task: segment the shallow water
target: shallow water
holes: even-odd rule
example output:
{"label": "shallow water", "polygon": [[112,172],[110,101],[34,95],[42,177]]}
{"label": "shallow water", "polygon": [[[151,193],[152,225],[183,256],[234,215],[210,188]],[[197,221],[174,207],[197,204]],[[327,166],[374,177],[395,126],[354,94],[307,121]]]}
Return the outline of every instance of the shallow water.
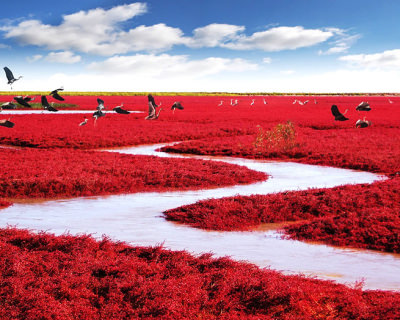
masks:
{"label": "shallow water", "polygon": [[[8,115],[29,114],[79,114],[92,114],[97,110],[59,110],[56,112],[45,111],[41,109],[40,110],[36,109],[11,110],[4,109],[0,111],[0,116],[3,115]],[[132,113],[145,113],[142,111],[129,111]],[[108,113],[115,113],[117,112],[111,111],[106,111],[106,115]]]}
{"label": "shallow water", "polygon": [[[47,231],[57,234],[68,232],[72,234],[90,233],[97,238],[107,234],[111,239],[125,241],[131,244],[144,246],[162,244],[167,248],[175,250],[185,250],[197,254],[210,251],[217,256],[230,256],[235,259],[248,261],[261,266],[282,271],[287,274],[300,273],[343,283],[353,284],[357,281],[364,280],[364,288],[373,289],[400,290],[400,256],[372,251],[337,248],[329,246],[282,239],[281,235],[274,230],[246,232],[226,232],[206,231],[166,221],[162,216],[163,211],[203,199],[238,195],[264,194],[289,190],[300,190],[312,187],[333,187],[339,185],[355,183],[370,183],[385,177],[369,173],[342,169],[293,163],[253,160],[234,158],[191,156],[193,158],[209,159],[244,165],[252,169],[268,173],[270,176],[268,180],[254,184],[195,191],[152,192],[100,197],[79,198],[33,203],[18,203],[1,211],[0,226],[13,225],[22,228]],[[156,155],[166,157],[185,157],[154,151],[163,145],[153,145],[111,150],[109,151],[133,154]]]}

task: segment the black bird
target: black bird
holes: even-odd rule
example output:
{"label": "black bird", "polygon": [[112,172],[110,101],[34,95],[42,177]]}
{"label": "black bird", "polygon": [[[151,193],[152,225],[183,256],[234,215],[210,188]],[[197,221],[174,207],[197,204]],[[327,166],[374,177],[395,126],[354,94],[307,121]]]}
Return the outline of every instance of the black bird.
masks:
{"label": "black bird", "polygon": [[106,113],[101,110],[105,109],[104,102],[102,99],[98,98],[97,99],[98,104],[97,109],[98,110],[94,112],[92,116],[95,118],[95,125],[97,119],[106,115]]}
{"label": "black bird", "polygon": [[371,109],[371,108],[368,102],[364,102],[364,101],[360,103],[356,108],[357,111],[370,111]]}
{"label": "black bird", "polygon": [[11,101],[12,102],[7,102],[2,104],[1,107],[3,109],[16,109],[17,105],[15,104]]}
{"label": "black bird", "polygon": [[29,99],[26,99],[21,96],[18,96],[14,97],[14,100],[21,105],[25,107],[33,108],[32,107],[27,101]]}
{"label": "black bird", "polygon": [[181,104],[180,102],[174,102],[174,103],[171,108],[171,111],[172,109],[174,114],[175,109],[183,110],[184,108]]}
{"label": "black bird", "polygon": [[8,119],[9,120],[5,119],[1,119],[3,120],[0,120],[0,126],[2,126],[10,128],[14,127],[15,124]]}
{"label": "black bird", "polygon": [[101,110],[105,109],[104,102],[102,99],[98,98],[97,97],[98,107],[97,105],[97,110],[101,111]]}
{"label": "black bird", "polygon": [[123,103],[121,103],[121,106],[115,106],[117,107],[113,108],[113,111],[117,112],[115,113],[124,114],[130,114],[130,112],[128,110],[122,109]]}
{"label": "black bird", "polygon": [[12,90],[12,85],[13,83],[23,77],[21,76],[20,76],[17,78],[15,78],[13,74],[9,68],[7,67],[5,67],[3,68],[6,74],[7,80],[8,80],[8,84],[10,84]]}
{"label": "black bird", "polygon": [[58,94],[58,91],[62,91],[64,90],[62,86],[61,88],[56,89],[51,92],[50,93],[50,94],[53,98],[58,100],[60,101],[64,101],[65,99]]}
{"label": "black bird", "polygon": [[58,110],[48,103],[46,96],[41,96],[41,103],[45,111],[46,110],[53,112],[57,112]]}
{"label": "black bird", "polygon": [[343,121],[350,120],[343,115],[346,114],[348,110],[347,108],[343,114],[338,110],[338,109],[337,105],[332,105],[331,110],[332,113],[335,118],[336,121]]}

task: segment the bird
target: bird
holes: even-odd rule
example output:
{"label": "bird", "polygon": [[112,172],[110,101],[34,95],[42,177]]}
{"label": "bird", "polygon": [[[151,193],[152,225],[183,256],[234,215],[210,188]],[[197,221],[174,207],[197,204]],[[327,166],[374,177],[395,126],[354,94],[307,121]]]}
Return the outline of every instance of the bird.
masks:
{"label": "bird", "polygon": [[307,104],[309,101],[310,100],[305,100],[303,103],[303,105]]}
{"label": "bird", "polygon": [[266,99],[263,99],[263,103],[266,104],[267,104],[267,103]]}
{"label": "bird", "polygon": [[172,109],[174,114],[175,109],[183,110],[184,108],[180,102],[174,102],[174,103],[171,108],[171,111]]}
{"label": "bird", "polygon": [[388,99],[388,102],[391,104],[393,104],[393,101],[390,99]]}
{"label": "bird", "polygon": [[122,110],[123,104],[122,102],[120,106],[116,106],[114,109],[113,107],[113,111],[117,112],[115,113],[124,114],[129,114],[131,113],[127,110],[123,109]]}
{"label": "bird", "polygon": [[20,76],[17,78],[15,78],[13,74],[9,68],[7,67],[5,67],[3,68],[6,74],[6,75],[8,82],[7,84],[10,84],[12,90],[12,84],[16,81],[22,78],[22,76]]}
{"label": "bird", "polygon": [[336,121],[343,121],[350,120],[343,115],[346,114],[348,110],[347,108],[343,114],[338,110],[338,109],[337,105],[332,105],[331,107],[331,111],[333,115],[334,116]]}
{"label": "bird", "polygon": [[21,96],[15,96],[14,99],[16,102],[25,107],[32,108],[32,106],[28,103],[26,99]]}
{"label": "bird", "polygon": [[46,96],[42,95],[44,96],[41,96],[41,103],[45,111],[46,110],[47,110],[51,112],[57,112],[58,110],[48,103]]}
{"label": "bird", "polygon": [[9,128],[13,128],[14,126],[16,124],[10,121],[10,117],[9,119],[4,119],[0,120],[0,126],[8,127]]}
{"label": "bird", "polygon": [[64,101],[65,99],[58,94],[58,91],[63,91],[64,89],[65,88],[61,87],[57,89],[56,89],[52,91],[51,91],[49,95],[50,95],[55,99],[59,100],[60,101]]}
{"label": "bird", "polygon": [[234,103],[231,105],[234,106],[238,105],[238,99],[235,99]]}
{"label": "bird", "polygon": [[356,125],[355,123],[356,128],[365,128],[372,125],[373,124],[369,121],[365,119],[367,118],[365,117],[361,120],[362,119],[357,120]]}
{"label": "bird", "polygon": [[17,105],[15,104],[11,101],[12,102],[7,102],[2,104],[1,107],[3,109],[16,109]]}
{"label": "bird", "polygon": [[371,109],[371,108],[368,102],[364,102],[364,101],[360,103],[356,108],[357,111],[370,111]]}
{"label": "bird", "polygon": [[314,104],[317,104],[317,100],[315,98],[314,100]]}
{"label": "bird", "polygon": [[100,111],[104,109],[105,109],[104,102],[105,101],[99,98],[97,98],[98,106],[97,105],[97,110]]}
{"label": "bird", "polygon": [[87,124],[88,120],[88,118],[84,117],[84,121],[80,123],[79,122],[79,126],[82,126]]}
{"label": "bird", "polygon": [[218,105],[218,106],[222,106],[223,104],[223,100],[221,100],[219,104]]}
{"label": "bird", "polygon": [[157,114],[153,114],[155,115],[152,117],[146,117],[146,120],[153,120],[158,119],[158,118],[160,114],[161,110],[164,110],[161,108],[159,109]]}
{"label": "bird", "polygon": [[251,106],[254,105],[255,101],[255,99],[252,99],[252,102],[250,104]]}
{"label": "bird", "polygon": [[295,99],[292,104],[298,103],[296,102],[299,100]]}
{"label": "bird", "polygon": [[33,97],[33,98],[28,96],[24,96],[23,99],[24,101],[29,102],[35,100],[35,97]]}

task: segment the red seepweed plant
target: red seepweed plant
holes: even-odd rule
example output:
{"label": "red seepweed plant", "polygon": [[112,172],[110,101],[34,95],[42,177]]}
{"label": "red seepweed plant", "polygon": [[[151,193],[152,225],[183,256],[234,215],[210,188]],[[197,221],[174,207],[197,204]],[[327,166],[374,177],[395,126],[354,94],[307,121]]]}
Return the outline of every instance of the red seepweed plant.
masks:
{"label": "red seepweed plant", "polygon": [[400,317],[399,293],[376,291],[362,291],[360,286],[351,287],[301,276],[285,276],[273,270],[257,268],[253,265],[224,258],[213,258],[209,253],[195,257],[183,251],[171,251],[158,247],[133,247],[123,243],[113,242],[105,238],[98,242],[86,235],[74,237],[69,235],[55,236],[46,233],[34,234],[24,230],[9,228],[0,230],[0,319],[131,319],[136,318],[155,319],[298,319],[395,319]]}

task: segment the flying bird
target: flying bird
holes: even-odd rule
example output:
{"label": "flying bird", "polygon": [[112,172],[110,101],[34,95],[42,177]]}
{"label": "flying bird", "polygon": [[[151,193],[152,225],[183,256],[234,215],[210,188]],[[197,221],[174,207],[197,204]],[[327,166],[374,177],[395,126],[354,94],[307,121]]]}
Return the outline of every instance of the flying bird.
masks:
{"label": "flying bird", "polygon": [[371,108],[368,102],[364,102],[364,101],[360,103],[356,108],[357,111],[370,111],[371,109]]}
{"label": "flying bird", "polygon": [[9,120],[11,119],[4,119],[0,120],[0,126],[2,126],[10,128],[14,127],[15,124],[14,123]]}
{"label": "flying bird", "polygon": [[155,112],[146,117],[145,116],[145,120],[154,120],[158,119],[158,118],[160,114],[161,110],[164,110],[161,108],[159,108],[157,115]]}
{"label": "flying bird", "polygon": [[8,67],[5,67],[3,68],[6,74],[6,75],[8,82],[7,84],[10,84],[12,90],[12,85],[13,83],[23,77],[21,76],[20,76],[17,78],[15,78],[12,72]]}
{"label": "flying bird", "polygon": [[115,113],[124,114],[130,114],[130,112],[129,111],[122,108],[123,107],[123,103],[122,102],[120,106],[115,106],[117,107],[113,108],[113,111],[117,112]]}
{"label": "flying bird", "polygon": [[21,96],[15,96],[14,99],[17,103],[25,107],[32,108],[32,106],[26,101],[29,99],[26,99]]}
{"label": "flying bird", "polygon": [[370,126],[373,124],[369,121],[365,119],[367,118],[365,117],[361,120],[362,119],[357,120],[356,125],[355,123],[356,128],[365,128]]}
{"label": "flying bird", "polygon": [[335,118],[336,121],[343,121],[350,120],[343,115],[346,114],[348,110],[347,108],[343,114],[338,110],[338,109],[337,105],[332,105],[331,110],[332,113]]}
{"label": "flying bird", "polygon": [[48,103],[48,101],[46,97],[47,96],[41,96],[41,103],[45,111],[46,110],[47,110],[51,112],[57,112],[58,110]]}
{"label": "flying bird", "polygon": [[172,109],[174,114],[175,109],[183,110],[184,108],[180,102],[174,102],[174,103],[171,108],[171,111]]}
{"label": "flying bird", "polygon": [[64,89],[63,87],[59,87],[61,88],[56,89],[51,92],[50,92],[49,96],[50,95],[55,99],[56,99],[60,101],[64,101],[65,99],[58,94],[58,91],[63,91]]}

